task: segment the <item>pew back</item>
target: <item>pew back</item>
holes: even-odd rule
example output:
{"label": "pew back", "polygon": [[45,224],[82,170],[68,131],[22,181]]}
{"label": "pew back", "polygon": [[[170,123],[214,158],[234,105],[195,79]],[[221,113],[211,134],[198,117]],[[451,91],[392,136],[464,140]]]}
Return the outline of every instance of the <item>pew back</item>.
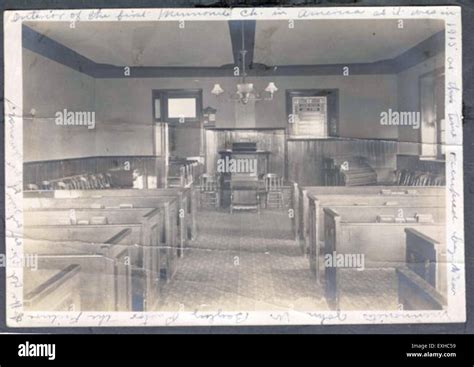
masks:
{"label": "pew back", "polygon": [[[320,200],[311,200],[308,215],[308,238],[307,243],[309,255],[310,267],[312,271],[317,277],[321,276],[319,269],[321,270],[320,257],[325,238],[325,221],[324,208],[330,208],[337,212],[341,217],[341,222],[347,222],[370,223],[382,221],[392,221],[395,223],[416,223],[420,221],[443,223],[445,218],[445,211],[444,207],[435,207],[436,203],[426,203],[417,205],[417,200],[406,200],[404,205],[400,205],[399,201],[394,205],[370,206],[344,205],[346,200],[342,200],[343,204],[337,205],[332,201],[326,205],[320,205]],[[351,197],[343,197],[343,199],[351,199]]]}
{"label": "pew back", "polygon": [[197,223],[196,219],[198,203],[197,202],[198,196],[195,187],[182,187],[178,188],[154,189],[138,190],[134,189],[108,190],[58,190],[54,192],[55,197],[60,198],[71,197],[89,197],[108,196],[119,197],[123,196],[130,197],[177,197],[178,203],[178,211],[180,220],[186,229],[183,233],[187,238],[192,240],[197,237]]}
{"label": "pew back", "polygon": [[325,228],[324,253],[331,253],[335,251],[338,253],[360,253],[365,255],[366,261],[366,266],[383,267],[385,266],[392,267],[405,263],[406,259],[405,232],[405,228],[409,226],[422,232],[424,230],[431,231],[444,230],[444,223],[399,223],[369,222],[345,221],[343,216],[336,209],[324,208],[325,220]]}
{"label": "pew back", "polygon": [[441,310],[445,308],[447,304],[446,296],[440,292],[428,282],[419,276],[413,271],[406,267],[401,267],[396,270],[398,281],[398,301],[400,305],[402,305],[404,310]]}
{"label": "pew back", "polygon": [[72,264],[58,270],[52,269],[43,269],[31,270],[25,267],[23,272],[24,292],[23,306],[25,311],[81,311],[80,284],[80,266],[76,264]]}
{"label": "pew back", "polygon": [[[341,255],[363,255],[364,263],[364,268],[394,268],[399,267],[405,264],[406,254],[406,250],[404,234],[407,223],[356,223],[343,221],[341,216],[334,210],[330,208],[325,208],[325,233],[324,250],[325,258],[328,256],[333,257]],[[337,308],[339,303],[337,266],[332,266],[325,269],[325,289],[328,302],[331,306]],[[443,223],[410,223],[409,226],[420,231],[436,231],[439,227],[443,228]]]}
{"label": "pew back", "polygon": [[58,199],[54,198],[24,198],[24,207],[29,208],[58,209],[73,208],[108,209],[158,208],[163,208],[168,211],[170,216],[170,221],[175,221],[178,226],[177,231],[178,250],[181,255],[188,242],[189,222],[187,214],[187,198],[183,198],[180,202],[185,208],[177,207],[178,202],[176,197],[172,196],[154,197],[128,196],[120,196],[118,197],[108,196],[97,197],[63,198]]}
{"label": "pew back", "polygon": [[415,206],[419,205],[427,207],[431,206],[438,207],[444,204],[444,200],[438,196],[424,195],[420,196],[415,194],[407,194],[398,196],[386,195],[376,195],[366,194],[362,195],[342,194],[314,194],[310,193],[305,195],[303,208],[301,211],[302,215],[301,228],[302,238],[307,240],[308,220],[307,222],[309,209],[312,203],[320,207],[319,210],[323,207],[334,206],[352,205],[365,206],[389,206],[393,207],[402,206]]}
{"label": "pew back", "polygon": [[[158,283],[161,274],[167,280],[172,277],[176,268],[176,239],[175,221],[166,220],[169,216],[164,215],[164,210],[147,208],[141,209],[131,208],[123,209],[92,209],[82,208],[80,209],[33,209],[24,211],[25,222],[27,226],[26,232],[31,229],[35,230],[32,224],[43,225],[53,232],[63,225],[76,236],[80,235],[79,228],[93,228],[97,231],[98,227],[113,227],[117,229],[132,228],[134,232],[140,230],[140,242],[135,242],[136,238],[127,240],[123,238],[119,239],[133,248],[131,257],[133,263],[142,269],[140,276],[144,278],[144,284],[140,284],[144,310],[155,302],[158,297]],[[69,214],[70,210],[74,210],[74,223],[91,223],[93,218],[106,218],[105,224],[96,225],[84,224],[62,224]],[[121,268],[116,270],[122,274],[128,270],[122,266],[123,262],[120,262]],[[75,246],[77,242],[69,244]],[[52,246],[46,244],[43,246]]]}
{"label": "pew back", "polygon": [[[129,205],[150,205],[146,198],[103,197],[101,198],[54,199],[35,199],[34,204],[51,207],[47,209],[31,209],[25,210],[25,223],[47,225],[56,224],[73,223],[126,224],[143,224],[145,233],[143,243],[147,244],[154,243],[158,246],[161,256],[148,254],[143,263],[149,266],[156,263],[160,269],[159,274],[169,281],[176,271],[176,258],[179,254],[181,244],[176,222],[177,214],[176,202],[174,198],[166,198],[150,199],[159,208],[130,208]],[[156,242],[150,241],[149,237],[157,230],[159,233]],[[143,251],[144,256],[148,251],[155,252],[151,248]],[[91,206],[99,206],[105,208],[91,208]],[[156,262],[154,256],[158,256],[159,263]],[[41,216],[33,215],[41,211]],[[58,206],[64,209],[54,209]],[[69,216],[64,215],[69,210]],[[71,206],[75,208],[65,209]],[[147,269],[156,269],[152,267]]]}
{"label": "pew back", "polygon": [[425,228],[421,231],[411,227],[405,229],[406,239],[406,261],[407,267],[421,277],[442,294],[446,294],[447,290],[447,276],[445,236],[446,234],[442,226],[434,228]]}
{"label": "pew back", "polygon": [[[128,311],[132,309],[132,266],[137,266],[137,256],[133,254],[137,247],[132,244],[138,244],[140,240],[140,228],[131,227],[122,229],[110,226],[55,226],[52,230],[51,226],[34,226],[25,228],[26,235],[23,242],[24,248],[26,253],[41,255],[68,254],[98,254],[114,261],[114,285],[115,311]],[[87,267],[82,271],[90,271]]]}
{"label": "pew back", "polygon": [[79,285],[81,297],[80,309],[83,311],[112,311],[116,310],[115,297],[114,291],[115,287],[115,261],[100,254],[92,254],[86,253],[82,254],[60,253],[56,254],[48,254],[38,255],[38,269],[43,270],[51,270],[57,272],[71,265],[77,265],[81,268]]}
{"label": "pew back", "polygon": [[399,200],[400,197],[425,196],[435,196],[444,202],[445,192],[445,187],[415,187],[393,186],[361,186],[351,187],[337,186],[333,187],[323,186],[300,186],[294,182],[293,198],[294,220],[295,238],[298,240],[305,240],[307,232],[306,221],[309,204],[308,195],[312,194],[316,196],[337,195],[353,195],[363,198],[364,196],[368,197],[381,196],[388,198],[387,201],[391,201],[395,199]]}

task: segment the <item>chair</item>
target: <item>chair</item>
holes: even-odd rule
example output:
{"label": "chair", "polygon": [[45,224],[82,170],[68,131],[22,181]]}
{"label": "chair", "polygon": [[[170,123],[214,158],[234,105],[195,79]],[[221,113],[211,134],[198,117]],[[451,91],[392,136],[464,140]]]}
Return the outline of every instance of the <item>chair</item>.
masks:
{"label": "chair", "polygon": [[98,189],[100,188],[98,182],[97,177],[95,175],[91,174],[88,178],[90,183],[90,188],[93,189]]}
{"label": "chair", "polygon": [[111,174],[107,172],[104,177],[105,179],[105,188],[113,188],[113,183],[112,176]]}
{"label": "chair", "polygon": [[266,195],[266,208],[281,208],[283,205],[283,178],[273,173],[269,173],[264,176],[265,187]]}
{"label": "chair", "polygon": [[80,176],[79,180],[80,180],[81,185],[81,189],[84,189],[85,190],[90,188],[88,180],[86,176]]}
{"label": "chair", "polygon": [[231,180],[230,184],[231,190],[231,196],[230,213],[232,214],[234,210],[256,210],[260,215],[260,199],[258,189],[258,180]]}
{"label": "chair", "polygon": [[106,180],[103,174],[101,173],[97,175],[98,185],[99,185],[99,189],[104,189],[108,187],[107,184]]}
{"label": "chair", "polygon": [[186,185],[186,168],[184,165],[180,166],[172,165],[168,168],[170,169],[168,177],[168,186],[171,187],[185,187]]}
{"label": "chair", "polygon": [[218,176],[214,175],[204,174],[201,176],[200,193],[200,207],[210,207],[219,208],[220,201],[220,197],[219,182]]}
{"label": "chair", "polygon": [[27,190],[39,190],[39,186],[35,184],[28,184],[27,186]]}
{"label": "chair", "polygon": [[53,183],[53,188],[56,190],[67,190],[68,188],[65,182],[61,181],[60,181]]}

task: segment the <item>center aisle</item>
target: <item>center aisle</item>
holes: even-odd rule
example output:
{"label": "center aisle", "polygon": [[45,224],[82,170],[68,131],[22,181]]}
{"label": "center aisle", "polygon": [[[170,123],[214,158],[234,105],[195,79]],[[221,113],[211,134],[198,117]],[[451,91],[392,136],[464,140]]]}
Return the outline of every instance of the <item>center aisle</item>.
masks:
{"label": "center aisle", "polygon": [[255,213],[239,212],[232,214],[225,212],[204,211],[198,213],[199,236],[185,252],[184,258],[180,259],[177,271],[173,280],[163,286],[161,292],[162,296],[157,311],[209,311],[213,310],[234,311],[286,310],[291,309],[304,311],[313,310],[328,310],[322,287],[317,285],[309,269],[308,259],[303,256],[299,247],[295,243],[291,233],[290,221],[286,211],[264,211],[259,215]]}

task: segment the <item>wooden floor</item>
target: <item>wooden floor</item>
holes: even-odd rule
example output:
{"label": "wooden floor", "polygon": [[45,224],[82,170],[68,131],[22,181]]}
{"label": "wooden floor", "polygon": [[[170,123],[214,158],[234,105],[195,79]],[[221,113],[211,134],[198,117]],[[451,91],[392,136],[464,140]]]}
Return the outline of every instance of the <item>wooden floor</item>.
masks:
{"label": "wooden floor", "polygon": [[[245,212],[230,214],[226,212],[204,211],[198,213],[199,236],[189,247],[180,261],[175,277],[161,288],[161,300],[156,307],[157,311],[213,311],[217,310],[228,311],[268,311],[293,309],[299,311],[329,310],[322,286],[318,286],[310,272],[308,259],[302,255],[300,248],[295,242],[291,233],[290,221],[286,211],[274,211],[264,210],[260,214]],[[341,309],[350,310],[366,310],[377,309],[388,310],[397,308],[397,287],[395,271],[387,270],[358,271],[355,277],[348,273],[341,297]]]}

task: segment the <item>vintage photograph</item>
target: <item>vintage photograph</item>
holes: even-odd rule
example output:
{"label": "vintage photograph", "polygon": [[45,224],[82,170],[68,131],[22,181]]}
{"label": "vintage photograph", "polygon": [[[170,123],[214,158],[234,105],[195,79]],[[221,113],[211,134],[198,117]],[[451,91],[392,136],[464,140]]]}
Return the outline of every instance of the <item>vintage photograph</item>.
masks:
{"label": "vintage photograph", "polygon": [[460,9],[456,7],[386,8],[196,9],[138,9],[9,11],[5,18],[6,94],[5,98],[7,318],[8,326],[127,326],[412,323],[461,322],[465,319],[462,153]]}

